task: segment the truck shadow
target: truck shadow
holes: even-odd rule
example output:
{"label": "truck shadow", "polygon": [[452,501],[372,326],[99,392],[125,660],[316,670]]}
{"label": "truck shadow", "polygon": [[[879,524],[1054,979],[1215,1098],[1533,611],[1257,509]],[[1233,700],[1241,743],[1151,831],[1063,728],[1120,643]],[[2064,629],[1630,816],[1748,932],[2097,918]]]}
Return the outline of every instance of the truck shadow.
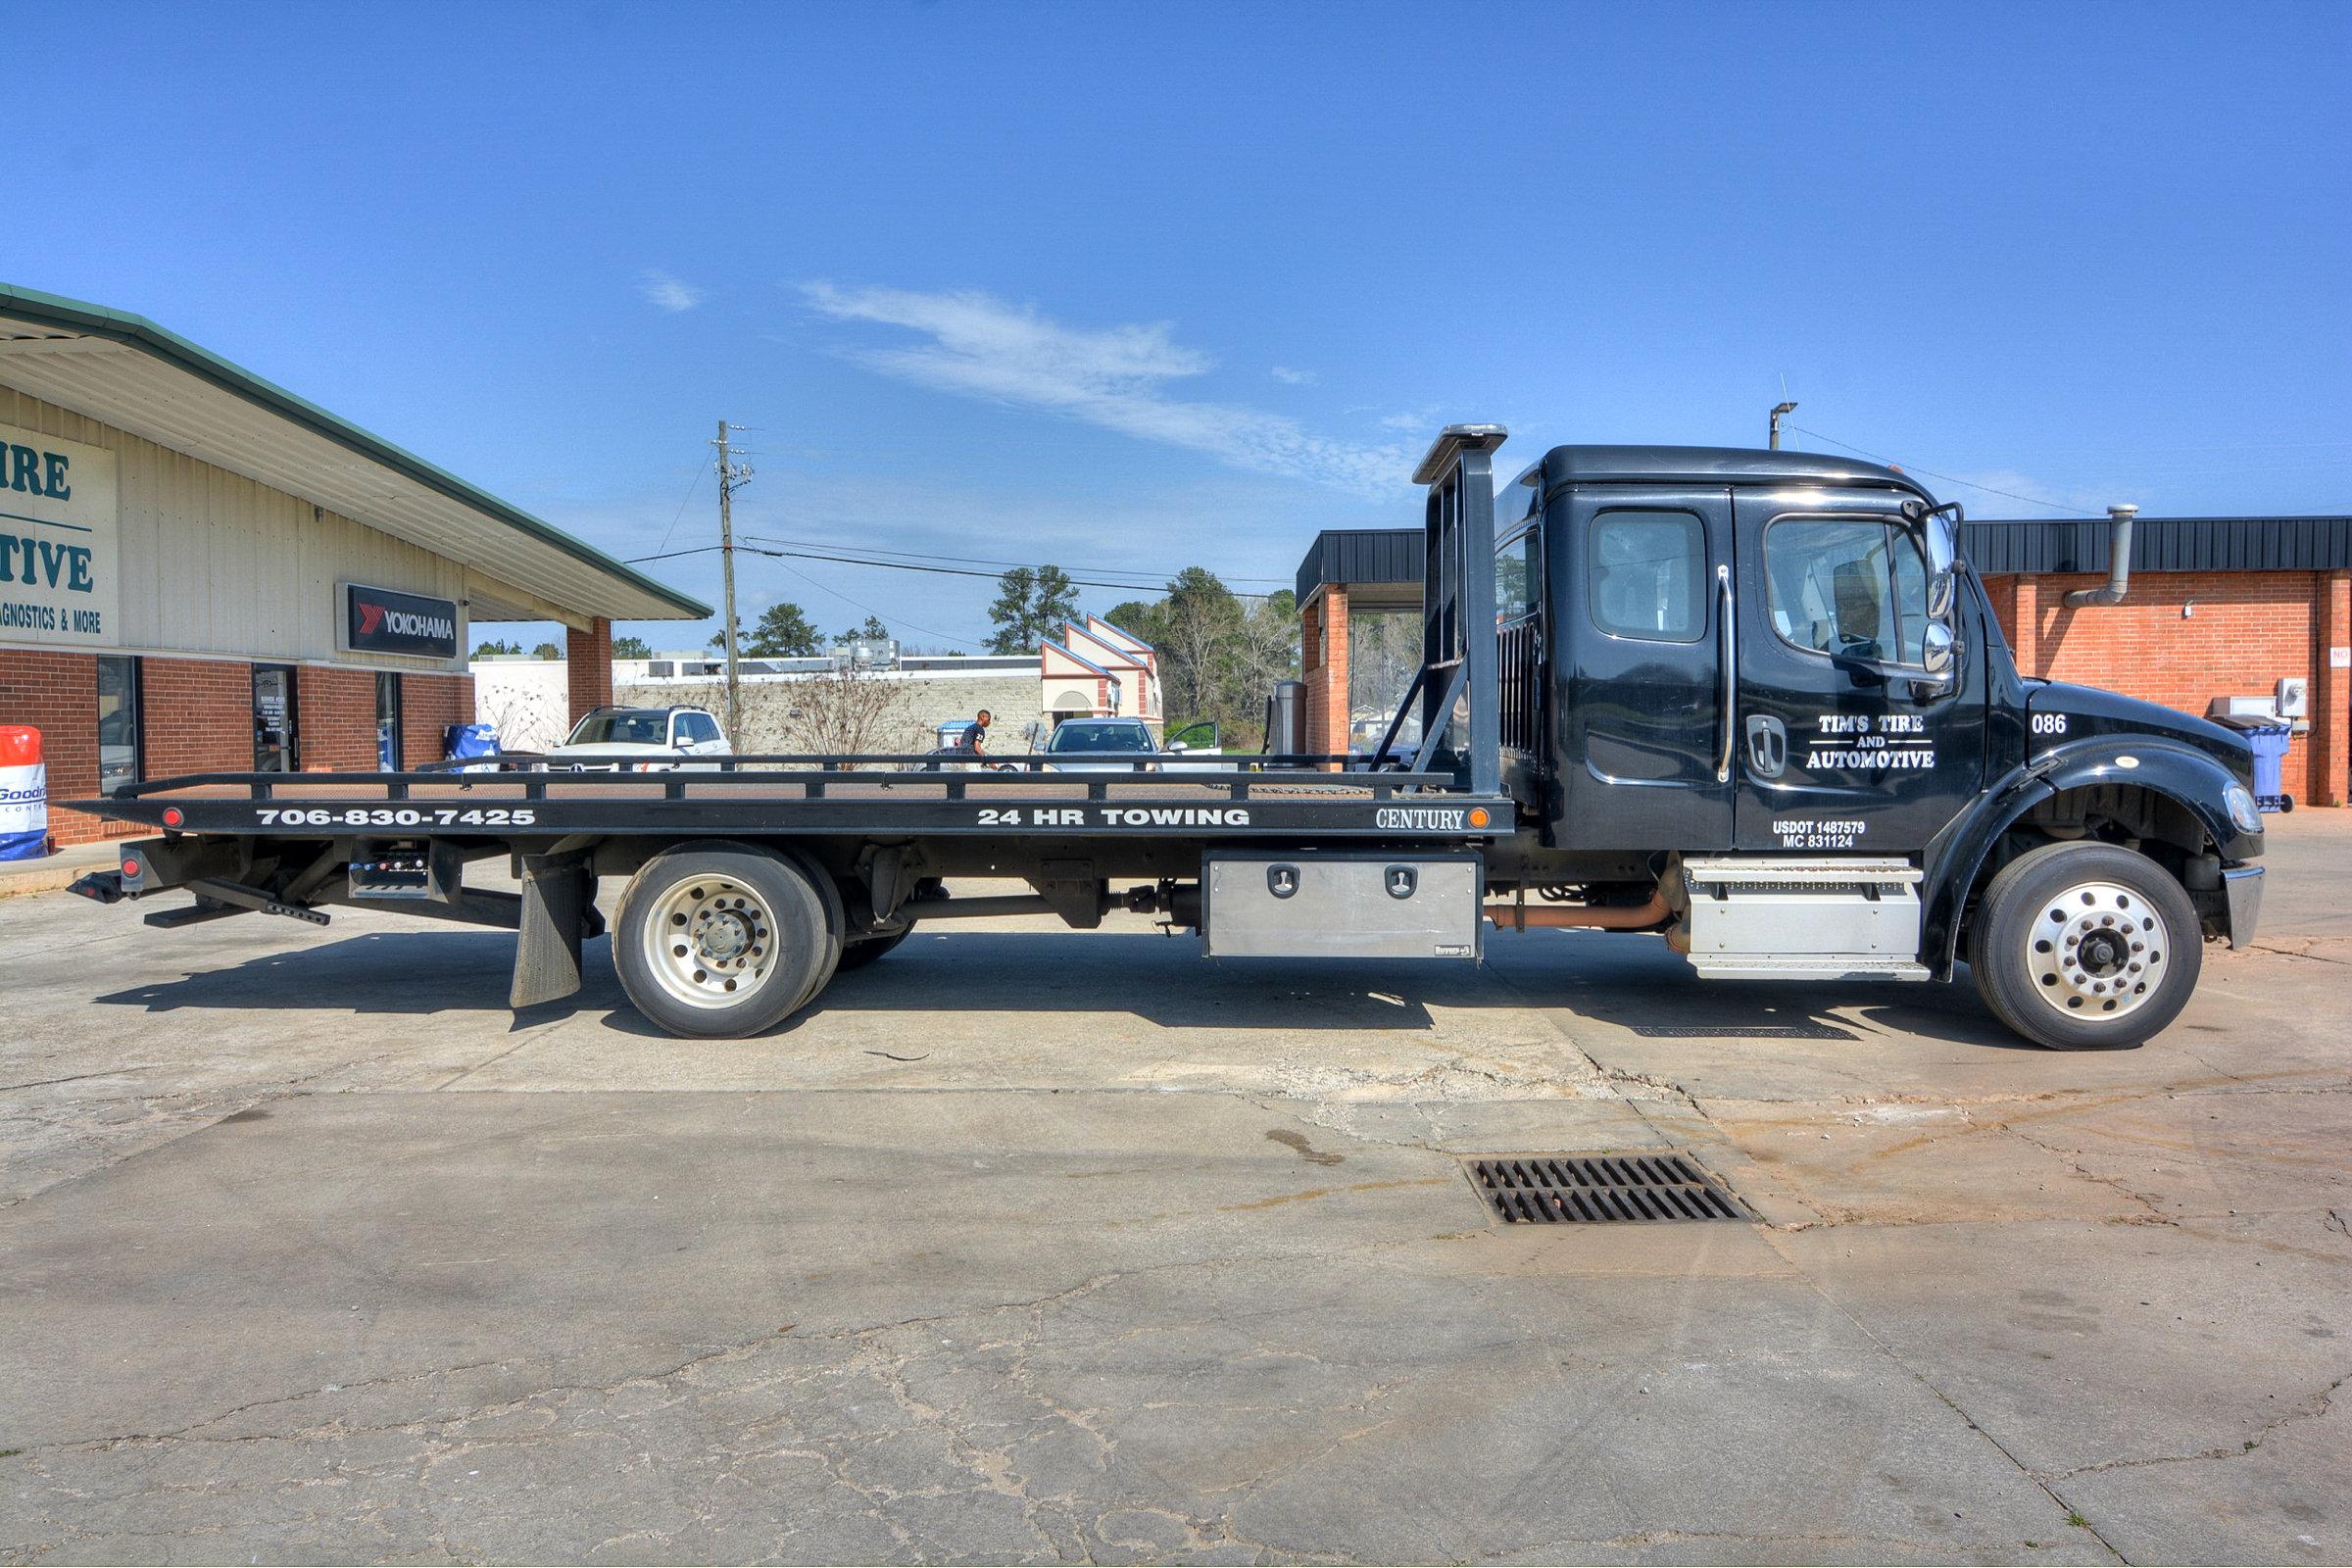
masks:
{"label": "truck shadow", "polygon": [[[1970,987],[1701,982],[1654,938],[1573,932],[1494,938],[1485,968],[1456,963],[1384,963],[1360,959],[1213,961],[1200,957],[1196,942],[1145,932],[986,931],[971,929],[917,934],[867,969],[841,974],[815,1004],[770,1033],[783,1038],[838,1014],[1096,1014],[1127,1016],[1164,1028],[1298,1032],[1434,1030],[1433,1010],[1543,1009],[1648,1039],[1864,1041],[1872,1031],[1951,1044],[2030,1050],[1982,1010]],[[625,1001],[604,938],[585,946],[583,989],[569,999],[510,1015],[504,1004],[514,939],[500,932],[394,929],[256,956],[237,965],[103,993],[96,1003],[147,1011],[278,1009],[400,1016],[509,1015],[515,1029],[583,1014],[619,1033],[661,1038]]]}

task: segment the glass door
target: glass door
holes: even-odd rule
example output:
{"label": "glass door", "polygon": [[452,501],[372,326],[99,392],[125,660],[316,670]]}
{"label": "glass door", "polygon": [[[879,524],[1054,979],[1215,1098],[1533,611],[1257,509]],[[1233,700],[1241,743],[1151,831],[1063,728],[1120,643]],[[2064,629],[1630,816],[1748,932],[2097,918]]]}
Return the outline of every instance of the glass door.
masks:
{"label": "glass door", "polygon": [[376,741],[378,767],[385,771],[399,771],[403,766],[400,674],[390,671],[379,671],[375,677],[375,693]]}
{"label": "glass door", "polygon": [[251,668],[254,725],[254,766],[257,771],[293,771],[299,768],[295,672],[290,664],[256,664]]}

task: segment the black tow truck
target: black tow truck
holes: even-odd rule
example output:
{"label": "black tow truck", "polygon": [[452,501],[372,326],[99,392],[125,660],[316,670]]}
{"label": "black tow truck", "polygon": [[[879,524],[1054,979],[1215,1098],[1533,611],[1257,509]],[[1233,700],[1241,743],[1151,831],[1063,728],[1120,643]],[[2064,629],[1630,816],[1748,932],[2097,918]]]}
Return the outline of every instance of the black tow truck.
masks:
{"label": "black tow truck", "polygon": [[[166,927],[258,911],[324,923],[329,906],[376,907],[517,931],[511,1004],[551,1002],[579,988],[582,940],[603,932],[602,879],[626,879],[612,912],[612,960],[634,1005],[674,1034],[737,1038],[767,1029],[931,920],[1047,910],[1083,929],[1123,908],[1199,931],[1211,957],[1481,958],[1492,934],[1581,928],[1658,933],[1705,978],[1947,983],[1965,959],[1987,1005],[2019,1035],[2056,1049],[2135,1045],[2171,1023],[2193,990],[2206,941],[2248,942],[2258,913],[2263,841],[2247,743],[2225,728],[2114,694],[2020,677],[1962,544],[1962,514],[1891,467],[1808,454],[1683,447],[1557,446],[1496,493],[1497,425],[1450,425],[1414,474],[1426,488],[1423,663],[1386,737],[1370,757],[1260,757],[1219,772],[1059,773],[1034,758],[998,770],[940,771],[897,756],[700,759],[696,771],[557,770],[524,756],[401,773],[209,774],[149,782],[74,808],[159,829],[76,890],[106,903],[182,889],[194,899],[147,916]],[[949,898],[946,878],[1023,878],[1026,896]],[[466,865],[508,862],[519,894],[466,886]]]}

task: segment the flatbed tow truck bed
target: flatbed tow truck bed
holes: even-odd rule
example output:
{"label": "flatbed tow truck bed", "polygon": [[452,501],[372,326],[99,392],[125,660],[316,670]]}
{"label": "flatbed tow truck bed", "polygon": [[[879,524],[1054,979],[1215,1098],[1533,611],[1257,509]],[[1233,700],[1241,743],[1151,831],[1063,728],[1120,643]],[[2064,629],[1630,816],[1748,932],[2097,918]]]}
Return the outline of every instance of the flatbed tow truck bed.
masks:
{"label": "flatbed tow truck bed", "polygon": [[220,773],[158,780],[75,808],[179,834],[246,837],[313,835],[416,838],[734,835],[999,835],[1026,829],[1079,837],[1320,837],[1467,841],[1508,831],[1515,812],[1508,797],[1459,792],[1450,773],[1327,771],[1304,765],[1237,768],[1229,774],[1076,774],[1016,765],[1010,770],[886,771],[915,760],[901,757],[793,757],[724,759],[656,774],[546,769],[464,773],[446,768],[395,773]]}

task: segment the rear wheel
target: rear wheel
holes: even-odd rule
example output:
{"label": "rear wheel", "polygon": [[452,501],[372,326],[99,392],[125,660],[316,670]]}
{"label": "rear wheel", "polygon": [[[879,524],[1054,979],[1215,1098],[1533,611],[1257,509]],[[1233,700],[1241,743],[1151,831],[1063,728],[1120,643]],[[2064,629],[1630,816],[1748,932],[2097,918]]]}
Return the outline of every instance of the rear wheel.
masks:
{"label": "rear wheel", "polygon": [[668,1034],[738,1039],[760,1032],[797,1009],[828,981],[841,951],[839,902],[795,859],[740,844],[714,841],[680,846],[650,860],[632,879],[617,907],[613,956],[624,990],[641,1012]]}
{"label": "rear wheel", "polygon": [[2039,847],[2003,867],[1986,889],[1970,935],[1969,957],[1978,989],[1990,1009],[2016,1033],[2051,1049],[2109,1049],[2139,1045],[2171,1024],[2186,1004],[2201,967],[2202,936],[2196,913],[2180,885],[2161,866],[2135,852],[2100,843],[2069,843]]}

